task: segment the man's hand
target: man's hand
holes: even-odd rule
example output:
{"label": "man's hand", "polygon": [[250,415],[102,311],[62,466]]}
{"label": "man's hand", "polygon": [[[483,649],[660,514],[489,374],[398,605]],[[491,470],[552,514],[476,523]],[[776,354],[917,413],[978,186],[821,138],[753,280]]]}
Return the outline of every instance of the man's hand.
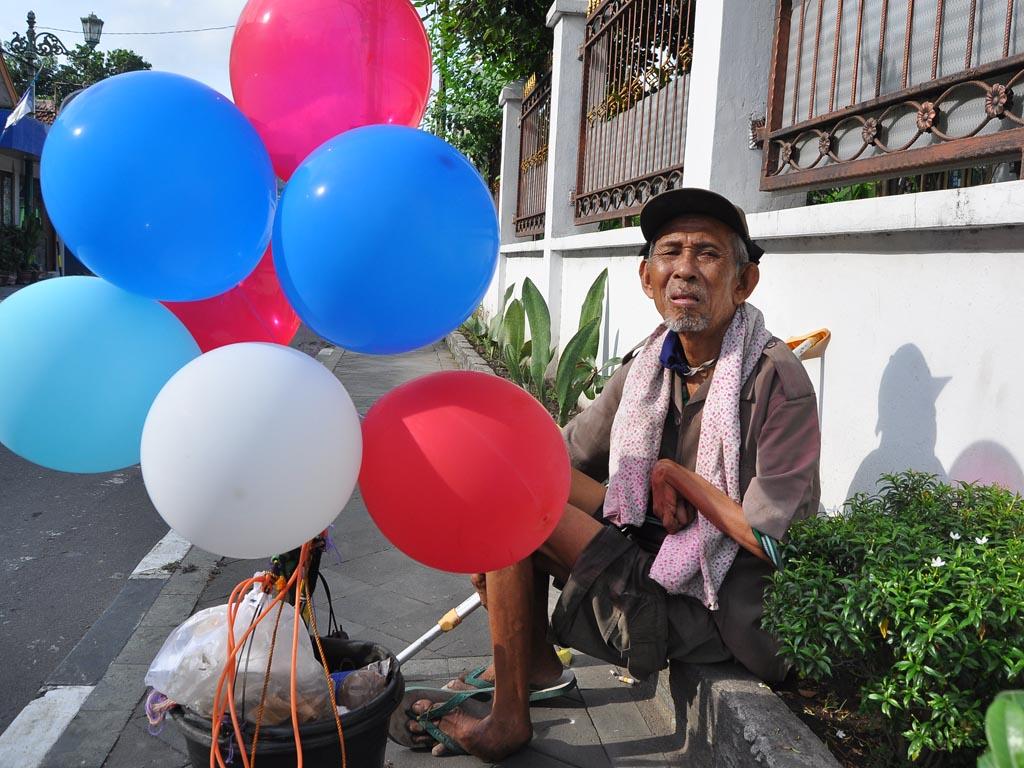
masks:
{"label": "man's hand", "polygon": [[487,605],[486,578],[486,573],[477,573],[471,575],[471,582],[474,588],[477,592],[480,598],[482,606],[486,609]]}
{"label": "man's hand", "polygon": [[696,511],[691,502],[676,489],[668,480],[668,476],[677,465],[669,459],[660,459],[654,466],[651,478],[654,513],[660,520],[669,534],[674,534],[686,527],[696,518]]}

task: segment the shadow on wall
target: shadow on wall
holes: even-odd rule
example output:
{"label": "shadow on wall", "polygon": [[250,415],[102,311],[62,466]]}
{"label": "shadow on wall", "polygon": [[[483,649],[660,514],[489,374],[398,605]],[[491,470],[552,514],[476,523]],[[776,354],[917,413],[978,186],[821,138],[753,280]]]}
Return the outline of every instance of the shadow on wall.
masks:
{"label": "shadow on wall", "polygon": [[876,434],[881,436],[879,446],[864,459],[857,471],[847,493],[846,499],[859,492],[874,493],[881,475],[911,469],[936,475],[942,482],[957,481],[986,485],[997,484],[1015,492],[1024,492],[1024,471],[1009,450],[997,442],[985,440],[972,443],[959,454],[947,472],[935,454],[937,431],[936,401],[950,378],[933,376],[919,348],[911,343],[899,348],[891,357],[880,382]]}
{"label": "shadow on wall", "polygon": [[935,454],[937,431],[936,401],[950,377],[933,377],[922,353],[916,345],[906,344],[898,349],[891,357],[882,376],[878,396],[878,420],[875,432],[880,436],[879,446],[866,457],[856,472],[847,494],[846,499],[859,492],[873,493],[881,475],[911,469],[936,475],[945,483],[949,477]]}
{"label": "shadow on wall", "polygon": [[1001,445],[992,441],[979,441],[970,445],[957,457],[949,471],[950,478],[968,483],[977,483],[982,485],[997,484],[1017,493],[1024,491],[1024,472],[1009,451]]}

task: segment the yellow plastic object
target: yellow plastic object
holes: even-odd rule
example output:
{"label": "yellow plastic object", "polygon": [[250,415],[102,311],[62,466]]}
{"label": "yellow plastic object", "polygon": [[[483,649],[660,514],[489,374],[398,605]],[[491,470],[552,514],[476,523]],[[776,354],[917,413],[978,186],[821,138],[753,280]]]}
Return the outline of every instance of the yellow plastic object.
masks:
{"label": "yellow plastic object", "polygon": [[564,666],[568,667],[571,663],[573,655],[570,649],[560,649],[556,652],[558,657]]}
{"label": "yellow plastic object", "polygon": [[827,347],[831,337],[829,329],[820,329],[810,333],[788,338],[785,342],[800,360],[813,359],[822,355]]}
{"label": "yellow plastic object", "polygon": [[452,630],[460,624],[462,620],[454,607],[446,613],[438,622],[438,625],[444,633]]}

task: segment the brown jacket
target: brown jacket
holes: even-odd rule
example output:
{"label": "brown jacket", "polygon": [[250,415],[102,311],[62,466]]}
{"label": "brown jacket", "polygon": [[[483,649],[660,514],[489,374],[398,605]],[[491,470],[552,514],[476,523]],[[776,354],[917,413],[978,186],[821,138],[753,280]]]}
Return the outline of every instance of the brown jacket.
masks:
{"label": "brown jacket", "polygon": [[[742,508],[751,527],[782,542],[792,521],[817,513],[819,502],[819,466],[820,440],[815,393],[802,364],[780,340],[773,338],[742,389],[740,407],[741,434],[740,481]],[[719,610],[712,613],[725,644],[739,661],[764,680],[782,679],[787,665],[777,656],[778,642],[760,628],[764,591],[772,566],[741,549],[719,592]],[[614,374],[597,400],[569,424],[563,432],[573,466],[603,483],[608,477],[610,432],[630,363],[626,363]],[[684,405],[680,380],[676,376],[673,401],[665,424],[660,455],[693,470],[696,460],[703,405],[710,381],[705,382]]]}

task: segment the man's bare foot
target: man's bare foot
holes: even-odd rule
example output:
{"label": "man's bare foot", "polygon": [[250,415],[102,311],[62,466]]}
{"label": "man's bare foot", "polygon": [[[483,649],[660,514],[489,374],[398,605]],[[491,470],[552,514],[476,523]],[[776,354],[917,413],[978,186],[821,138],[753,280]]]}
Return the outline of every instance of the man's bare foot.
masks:
{"label": "man's bare foot", "polygon": [[[508,718],[499,720],[489,715],[481,719],[470,716],[456,707],[432,723],[467,753],[489,762],[499,761],[524,747],[532,737],[532,724],[528,721],[514,721]],[[415,742],[427,747],[436,740],[415,720],[408,720],[407,726]],[[429,711],[436,704],[428,699],[415,701],[410,709],[414,714],[421,715]],[[448,749],[438,741],[432,749],[433,755],[440,756],[446,754]]]}

